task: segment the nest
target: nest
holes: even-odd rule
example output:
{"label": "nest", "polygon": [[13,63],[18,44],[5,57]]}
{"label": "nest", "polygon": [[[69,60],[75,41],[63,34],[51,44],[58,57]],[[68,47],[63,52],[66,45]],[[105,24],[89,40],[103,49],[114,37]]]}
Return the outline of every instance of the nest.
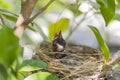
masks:
{"label": "nest", "polygon": [[100,51],[96,49],[93,49],[93,48],[81,45],[80,46],[72,45],[71,44],[67,45],[64,52],[52,52],[51,48],[51,44],[49,43],[43,42],[37,50],[37,51],[34,57],[32,58],[39,59],[44,61],[48,64],[49,68],[45,70],[48,71],[56,75],[61,79],[59,80],[95,80],[94,77],[99,74],[101,70],[101,66],[103,65],[103,59],[101,55],[102,55]]}

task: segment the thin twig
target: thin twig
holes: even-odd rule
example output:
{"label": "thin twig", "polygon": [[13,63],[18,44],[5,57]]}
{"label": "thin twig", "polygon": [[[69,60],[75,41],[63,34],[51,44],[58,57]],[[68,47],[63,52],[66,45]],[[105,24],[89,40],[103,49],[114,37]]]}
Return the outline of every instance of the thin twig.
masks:
{"label": "thin twig", "polygon": [[[70,32],[66,39],[67,42],[71,36],[75,31],[77,28],[78,30],[80,23],[81,25],[83,21],[87,18],[87,15],[89,12],[90,11],[86,12],[83,16],[83,17],[77,24]],[[91,12],[91,9],[90,10]],[[90,15],[90,17],[91,17],[91,16]],[[75,21],[75,20],[74,19],[74,21]]]}
{"label": "thin twig", "polygon": [[46,10],[51,3],[55,1],[56,0],[51,0],[42,8],[32,17],[27,21],[25,21],[25,24],[29,24],[31,22],[39,15]]}
{"label": "thin twig", "polygon": [[2,17],[0,13],[0,17],[2,24],[5,24],[4,21],[3,17]]}
{"label": "thin twig", "polygon": [[83,17],[78,23],[71,31],[67,37],[66,40],[69,40],[70,37],[79,26],[86,18],[87,13],[85,13]]}

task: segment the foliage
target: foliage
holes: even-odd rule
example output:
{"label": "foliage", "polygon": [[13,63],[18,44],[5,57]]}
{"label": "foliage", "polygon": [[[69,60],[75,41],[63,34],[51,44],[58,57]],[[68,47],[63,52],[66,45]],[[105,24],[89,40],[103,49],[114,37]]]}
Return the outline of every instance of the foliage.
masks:
{"label": "foliage", "polygon": [[100,9],[101,13],[104,18],[106,25],[107,26],[110,21],[111,21],[115,14],[115,0],[97,0],[98,4],[100,4]]}
{"label": "foliage", "polygon": [[20,66],[20,70],[18,71],[32,71],[40,69],[46,69],[48,67],[47,64],[42,61],[38,60],[27,60],[23,61],[23,62]]}
{"label": "foliage", "polygon": [[2,13],[3,16],[9,20],[15,22],[17,21],[17,17],[12,15],[7,15],[9,14]]}
{"label": "foliage", "polygon": [[106,63],[106,62],[109,58],[110,57],[110,53],[108,48],[100,33],[96,27],[92,26],[90,26],[90,28],[93,32],[95,35],[100,46],[100,48],[103,54],[105,61],[105,65]]}
{"label": "foliage", "polygon": [[19,44],[19,39],[13,34],[13,30],[7,26],[3,26],[2,30],[1,28],[0,31],[0,38],[1,36],[0,43],[0,76],[2,79],[3,80],[7,80],[8,76],[8,72],[9,74],[8,70],[9,68],[18,57],[19,56],[20,56],[22,49],[20,45]]}
{"label": "foliage", "polygon": [[36,73],[32,75],[28,76],[30,77],[25,78],[25,80],[59,80],[59,78],[54,75],[50,74],[52,73],[46,72],[39,72],[37,73]]}
{"label": "foliage", "polygon": [[4,27],[0,30],[0,38],[1,36],[0,43],[0,63],[4,64],[2,65],[10,66],[17,57],[18,54],[20,49],[19,43],[19,39],[14,35],[12,29],[6,26],[2,26]]}
{"label": "foliage", "polygon": [[8,74],[6,69],[5,66],[4,67],[1,63],[0,66],[0,76],[1,80],[7,80]]}
{"label": "foliage", "polygon": [[67,18],[63,18],[58,21],[54,23],[49,26],[49,34],[50,42],[52,40],[55,34],[61,32],[59,31],[64,31],[68,28],[69,24],[69,19]]}
{"label": "foliage", "polygon": [[[19,66],[19,70],[18,70],[18,79],[22,80],[21,79],[24,79],[24,76],[27,76],[30,71],[35,71],[36,70],[36,71],[41,69],[46,69],[48,67],[47,64],[40,60],[32,60],[32,59],[31,60],[24,60],[21,65]],[[29,78],[29,77],[32,79],[34,79],[34,77],[36,77],[36,76],[39,78],[40,76],[34,75],[34,74],[31,75],[32,77],[30,77],[30,76],[26,77],[26,79]],[[41,72],[38,72],[38,73],[41,73]],[[35,74],[37,74],[36,72]],[[50,73],[49,73],[50,74]],[[52,74],[51,75],[52,75]],[[46,75],[45,75],[46,76]],[[33,78],[32,77],[33,77]]]}
{"label": "foliage", "polygon": [[[1,36],[0,43],[0,76],[1,80],[16,80],[16,78],[20,80],[24,79],[24,76],[28,76],[28,78],[26,78],[26,80],[29,79],[28,73],[31,71],[43,69],[46,69],[48,67],[47,64],[40,60],[25,60],[21,63],[23,64],[20,64],[21,61],[18,59],[21,57],[21,53],[22,49],[19,44],[19,39],[13,34],[13,30],[7,26],[3,26],[2,30],[1,28],[0,31],[0,38]],[[54,80],[58,80],[58,78],[54,75],[53,75],[50,73],[46,73],[38,72],[40,73],[33,74],[29,77],[33,80],[37,75],[37,78],[41,78],[42,77],[42,79],[48,77]],[[40,74],[39,76],[36,74]],[[43,78],[42,76],[43,74],[44,76]],[[17,62],[16,60],[17,58]]]}

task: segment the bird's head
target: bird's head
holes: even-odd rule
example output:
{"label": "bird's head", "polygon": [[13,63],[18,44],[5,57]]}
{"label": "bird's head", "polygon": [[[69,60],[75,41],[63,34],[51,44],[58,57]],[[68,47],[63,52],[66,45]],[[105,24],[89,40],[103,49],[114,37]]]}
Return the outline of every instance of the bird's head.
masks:
{"label": "bird's head", "polygon": [[64,51],[64,50],[66,43],[62,36],[61,30],[58,35],[57,33],[56,33],[52,42],[52,47],[53,51],[61,52]]}

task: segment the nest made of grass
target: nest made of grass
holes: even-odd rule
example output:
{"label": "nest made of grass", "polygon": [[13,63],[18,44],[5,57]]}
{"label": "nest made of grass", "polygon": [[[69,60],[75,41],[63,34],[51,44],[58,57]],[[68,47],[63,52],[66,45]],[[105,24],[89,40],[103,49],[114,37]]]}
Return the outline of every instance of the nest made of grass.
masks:
{"label": "nest made of grass", "polygon": [[48,64],[49,68],[47,69],[46,70],[52,73],[57,75],[60,79],[61,80],[94,80],[93,78],[100,73],[101,69],[101,67],[103,64],[103,59],[101,55],[102,55],[100,51],[96,49],[93,49],[93,48],[81,45],[77,46],[78,45],[67,45],[64,52],[53,52],[51,48],[51,44],[49,43],[44,42],[39,46],[41,47],[37,48],[36,53],[34,57],[34,59],[39,59],[44,61]]}

